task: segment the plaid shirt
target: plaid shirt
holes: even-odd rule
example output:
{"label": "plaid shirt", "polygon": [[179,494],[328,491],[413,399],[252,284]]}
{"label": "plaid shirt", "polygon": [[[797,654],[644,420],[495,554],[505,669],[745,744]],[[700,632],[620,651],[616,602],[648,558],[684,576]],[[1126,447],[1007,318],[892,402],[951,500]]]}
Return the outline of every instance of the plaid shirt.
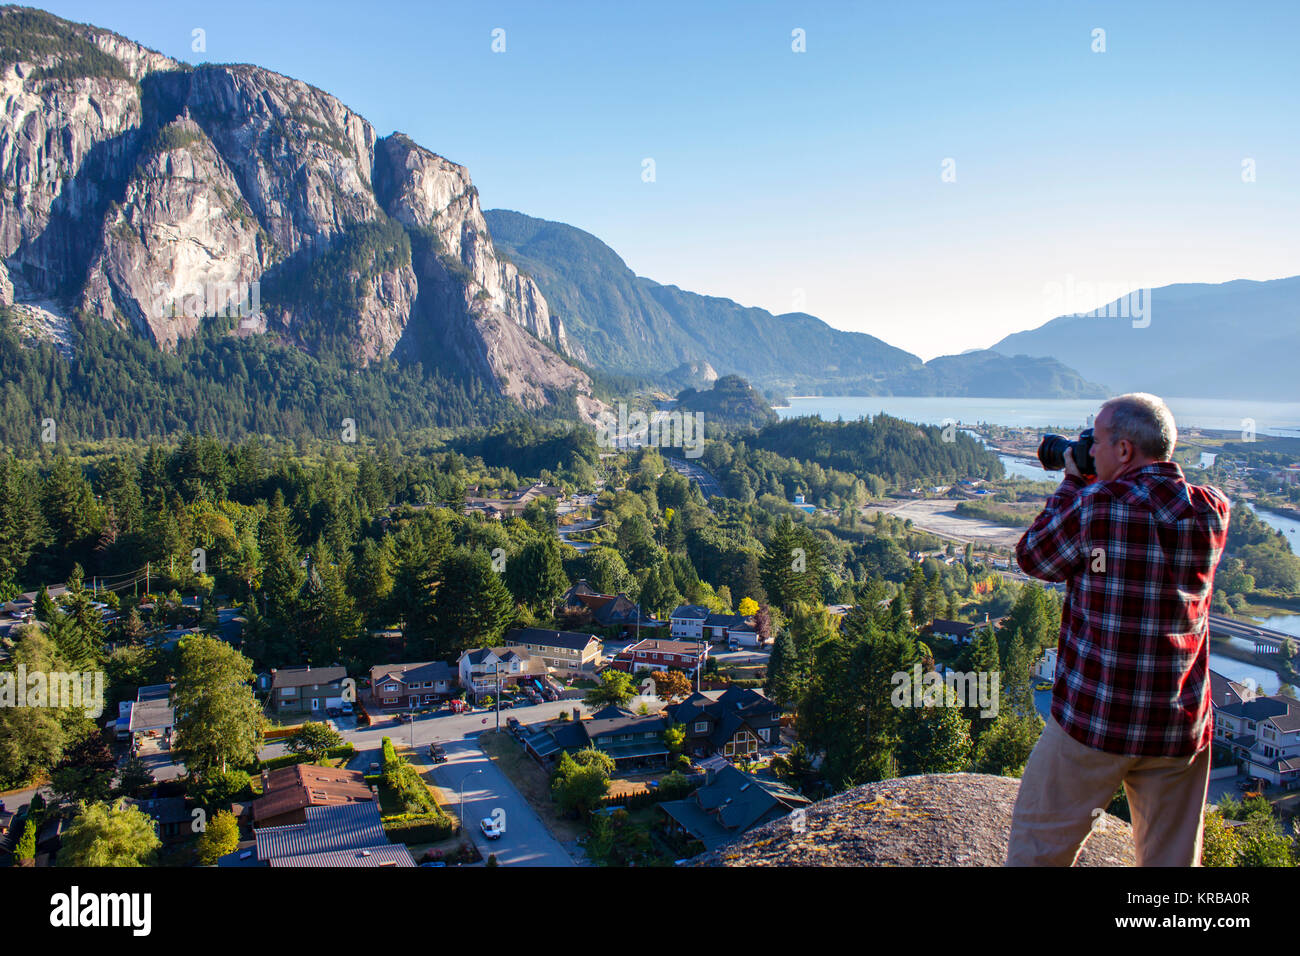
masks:
{"label": "plaid shirt", "polygon": [[1188,485],[1178,464],[1166,460],[1140,467],[1114,480],[1087,484],[1069,474],[1016,546],[1018,564],[1027,574],[1047,581],[1067,581],[1051,710],[1053,717],[1070,736],[1093,749],[1130,756],[1191,756],[1210,744],[1213,732],[1208,687],[1208,617],[1214,572],[1226,542],[1230,505],[1223,493],[1213,487]]}

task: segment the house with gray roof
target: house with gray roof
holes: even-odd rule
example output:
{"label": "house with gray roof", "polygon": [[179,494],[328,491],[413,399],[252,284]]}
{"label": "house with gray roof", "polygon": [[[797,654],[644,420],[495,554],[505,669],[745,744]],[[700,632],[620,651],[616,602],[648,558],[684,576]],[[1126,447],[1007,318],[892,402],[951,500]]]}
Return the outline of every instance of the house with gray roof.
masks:
{"label": "house with gray roof", "polygon": [[1228,748],[1247,774],[1275,786],[1291,789],[1300,785],[1300,702],[1286,695],[1256,696],[1252,688],[1229,681],[1211,671],[1211,690],[1213,698],[1214,743]]}
{"label": "house with gray roof", "polygon": [[414,862],[405,846],[392,845],[385,834],[377,805],[373,802],[307,807],[305,822],[286,826],[263,828],[255,831],[255,847],[226,855],[217,862],[219,867],[271,866],[413,866]]}
{"label": "house with gray roof", "polygon": [[729,688],[722,691],[698,691],[680,702],[666,707],[664,713],[674,722],[683,726],[685,731],[684,752],[694,756],[720,755],[727,757],[750,755],[773,748],[780,743],[780,706],[753,688]]}
{"label": "house with gray roof", "polygon": [[700,787],[689,798],[657,804],[667,828],[671,831],[699,842],[708,851],[734,840],[750,829],[782,817],[811,803],[810,799],[779,781],[745,773],[734,767],[726,766],[710,774],[708,782]]}
{"label": "house with gray roof", "polygon": [[611,705],[584,719],[579,708],[574,708],[572,719],[551,721],[540,725],[530,725],[520,733],[526,751],[546,767],[552,767],[564,752],[572,753],[590,747],[601,750],[613,758],[617,769],[664,766],[670,753],[663,736],[672,722],[663,714],[638,715]]}
{"label": "house with gray roof", "polygon": [[459,694],[461,690],[458,671],[454,665],[441,661],[402,664],[381,664],[370,669],[370,687],[372,703],[379,707],[405,707],[414,708],[428,705]]}
{"label": "house with gray roof", "polygon": [[340,706],[344,701],[343,681],[347,678],[346,670],[343,666],[308,667],[272,669],[268,705],[273,714],[300,714],[319,715],[331,708]]}

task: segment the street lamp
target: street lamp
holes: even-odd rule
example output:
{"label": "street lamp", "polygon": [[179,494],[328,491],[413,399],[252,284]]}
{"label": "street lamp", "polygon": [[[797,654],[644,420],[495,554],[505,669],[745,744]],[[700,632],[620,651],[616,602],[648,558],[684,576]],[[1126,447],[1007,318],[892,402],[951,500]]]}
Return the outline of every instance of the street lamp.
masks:
{"label": "street lamp", "polygon": [[460,824],[463,831],[464,815],[463,809],[464,807],[464,786],[469,776],[485,772],[481,769],[478,769],[466,774],[460,785]]}

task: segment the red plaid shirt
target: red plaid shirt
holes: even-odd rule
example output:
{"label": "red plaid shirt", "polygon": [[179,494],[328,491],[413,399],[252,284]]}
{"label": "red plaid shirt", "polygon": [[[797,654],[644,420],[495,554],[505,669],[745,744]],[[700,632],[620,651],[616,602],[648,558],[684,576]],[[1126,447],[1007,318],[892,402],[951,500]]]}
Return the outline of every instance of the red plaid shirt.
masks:
{"label": "red plaid shirt", "polygon": [[1051,709],[1053,717],[1071,737],[1094,749],[1131,756],[1191,756],[1210,744],[1213,732],[1208,687],[1208,616],[1214,572],[1226,542],[1230,505],[1223,493],[1213,487],[1188,485],[1178,464],[1165,461],[1142,466],[1111,481],[1088,484],[1068,474],[1016,547],[1018,564],[1027,574],[1048,581],[1067,581]]}

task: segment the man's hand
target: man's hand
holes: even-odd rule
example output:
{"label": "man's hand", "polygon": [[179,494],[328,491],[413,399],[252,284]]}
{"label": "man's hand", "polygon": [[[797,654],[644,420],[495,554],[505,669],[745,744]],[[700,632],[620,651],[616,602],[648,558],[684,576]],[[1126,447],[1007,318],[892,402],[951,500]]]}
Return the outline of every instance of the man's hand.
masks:
{"label": "man's hand", "polygon": [[1086,477],[1082,474],[1076,465],[1073,456],[1073,447],[1068,447],[1063,454],[1064,464],[1064,470],[1067,475],[1072,475],[1083,481],[1087,481]]}

